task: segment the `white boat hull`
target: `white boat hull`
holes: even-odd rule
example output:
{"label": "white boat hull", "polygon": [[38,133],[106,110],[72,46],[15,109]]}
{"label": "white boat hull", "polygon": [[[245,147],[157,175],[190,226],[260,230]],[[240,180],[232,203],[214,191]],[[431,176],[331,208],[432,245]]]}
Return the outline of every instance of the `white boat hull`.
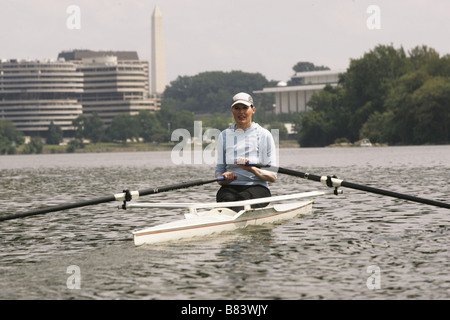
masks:
{"label": "white boat hull", "polygon": [[310,214],[312,211],[312,200],[283,204],[270,205],[264,208],[252,209],[247,208],[237,213],[227,208],[215,208],[203,213],[196,213],[187,214],[185,219],[167,223],[160,225],[133,232],[134,242],[136,246],[172,241],[207,235],[244,228],[250,225],[259,225],[267,223],[272,223],[277,221],[291,219],[299,215]]}

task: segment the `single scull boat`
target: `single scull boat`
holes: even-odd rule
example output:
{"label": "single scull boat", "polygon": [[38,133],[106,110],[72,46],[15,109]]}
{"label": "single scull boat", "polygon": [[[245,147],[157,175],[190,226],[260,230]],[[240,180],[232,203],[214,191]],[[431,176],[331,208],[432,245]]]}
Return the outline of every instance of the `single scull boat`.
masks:
{"label": "single scull boat", "polygon": [[[184,239],[216,233],[244,228],[250,225],[257,225],[295,218],[295,216],[309,214],[312,212],[312,200],[297,201],[292,203],[272,204],[275,202],[305,198],[311,198],[332,193],[327,191],[315,191],[309,192],[255,199],[242,201],[215,203],[131,203],[127,205],[127,209],[132,208],[184,208],[189,209],[189,213],[185,214],[185,219],[175,221],[139,230],[133,232],[134,242],[136,246]],[[251,205],[259,203],[271,203],[267,206],[262,208],[251,208]],[[237,213],[228,207],[240,207],[245,207]],[[198,209],[211,209],[207,211],[198,211]]]}

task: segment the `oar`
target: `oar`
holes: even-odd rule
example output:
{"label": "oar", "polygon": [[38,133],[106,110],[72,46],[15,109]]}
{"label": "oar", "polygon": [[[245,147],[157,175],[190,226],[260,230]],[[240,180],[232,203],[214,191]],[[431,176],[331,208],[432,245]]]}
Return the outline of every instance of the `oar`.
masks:
{"label": "oar", "polygon": [[0,215],[0,221],[2,221],[20,218],[36,215],[59,211],[104,203],[115,201],[124,201],[124,203],[133,199],[137,199],[138,197],[153,194],[197,186],[219,181],[224,180],[224,177],[217,177],[219,178],[208,180],[198,180],[187,182],[148,189],[140,191],[131,191],[125,190],[121,193],[75,203],[71,203],[62,205],[38,209],[26,212],[6,215]]}
{"label": "oar", "polygon": [[[358,184],[338,179],[334,176],[320,176],[316,175],[278,167],[278,173],[294,176],[302,178],[309,180],[320,182],[330,187],[346,187],[354,189],[368,192],[392,197],[407,200],[414,202],[445,208],[450,209],[450,204],[438,201],[427,199],[391,191]],[[260,168],[267,167],[271,167],[267,165],[255,164],[248,162],[246,165],[254,166]]]}

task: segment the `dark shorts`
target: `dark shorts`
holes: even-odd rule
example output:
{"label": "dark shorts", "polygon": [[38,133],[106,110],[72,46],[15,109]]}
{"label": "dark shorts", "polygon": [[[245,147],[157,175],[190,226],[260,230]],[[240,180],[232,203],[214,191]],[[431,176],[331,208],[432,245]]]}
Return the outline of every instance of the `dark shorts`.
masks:
{"label": "dark shorts", "polygon": [[[259,198],[270,197],[271,193],[269,189],[263,186],[259,185],[248,185],[250,186],[242,185],[223,185],[217,193],[216,198],[216,202],[225,202],[246,200]],[[261,208],[266,206],[270,203],[262,203],[260,204],[255,204],[250,207],[254,208]],[[232,207],[231,209],[237,212],[243,209],[243,207]]]}

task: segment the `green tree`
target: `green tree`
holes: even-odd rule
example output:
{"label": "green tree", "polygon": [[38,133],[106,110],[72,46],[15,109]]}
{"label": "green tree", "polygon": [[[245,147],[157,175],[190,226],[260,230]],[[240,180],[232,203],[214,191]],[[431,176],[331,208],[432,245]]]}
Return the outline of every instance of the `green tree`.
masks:
{"label": "green tree", "polygon": [[[385,102],[385,106],[387,110],[380,118],[385,120],[377,122],[372,120],[373,124],[372,127],[377,126],[381,129],[385,130],[384,139],[392,144],[412,144],[435,143],[444,143],[450,141],[449,131],[450,121],[450,93],[449,89],[450,81],[449,77],[433,77],[426,73],[422,67],[417,71],[409,73],[400,78],[389,94]],[[362,127],[367,131],[367,125]]]}
{"label": "green tree", "polygon": [[347,138],[353,141],[357,140],[359,136],[359,130],[373,112],[384,112],[384,101],[392,86],[393,82],[409,71],[410,65],[407,60],[405,52],[402,48],[396,49],[392,46],[379,45],[359,59],[352,59],[346,73],[341,76],[340,83],[345,88],[346,92],[344,103],[349,110],[348,128],[349,132]]}
{"label": "green tree", "polygon": [[[247,73],[240,71],[223,72],[217,71],[212,72],[204,72],[194,76],[180,76],[169,84],[164,93],[162,101],[163,108],[167,108],[178,111],[183,110],[198,113],[218,113],[223,114],[229,112],[232,98],[235,94],[242,91],[251,93],[255,90],[261,89],[270,83],[264,76],[259,73]],[[256,106],[267,105],[267,97],[258,97],[254,96],[254,102]]]}
{"label": "green tree", "polygon": [[171,140],[171,135],[174,130],[179,128],[186,129],[193,135],[194,133],[194,116],[192,112],[185,110],[179,111],[175,111],[171,108],[166,107],[162,107],[162,109],[156,114],[158,120],[162,127],[167,127],[168,131],[168,138],[167,142]]}
{"label": "green tree", "polygon": [[279,130],[279,139],[282,140],[286,140],[288,137],[288,131],[284,123],[275,121],[270,123],[270,130],[276,129],[274,130]]}
{"label": "green tree", "polygon": [[[325,66],[315,66],[313,63],[309,62],[298,62],[297,64],[293,66],[293,69],[296,73],[301,72],[319,71],[326,70],[330,70],[330,68]],[[302,85],[303,84],[301,78],[294,78],[288,81],[288,86]]]}
{"label": "green tree", "polygon": [[376,112],[370,115],[367,121],[365,122],[360,131],[360,139],[369,139],[373,142],[385,143],[391,141],[394,134],[392,129],[394,128],[392,125],[394,121],[394,114],[392,110],[388,110],[383,113]]}
{"label": "green tree", "polygon": [[137,121],[139,122],[139,126],[140,130],[139,135],[147,142],[161,142],[168,141],[167,136],[168,138],[168,128],[164,128],[159,121],[155,113],[151,113],[148,111],[144,110],[139,112],[137,116]]}
{"label": "green tree", "polygon": [[302,72],[315,71],[326,70],[330,70],[330,68],[325,66],[315,66],[313,63],[309,62],[305,62],[301,61],[294,65],[292,69],[296,72]]}
{"label": "green tree", "polygon": [[51,145],[59,145],[63,140],[63,134],[62,130],[60,126],[55,125],[53,121],[51,121],[47,134],[46,140],[46,144]]}
{"label": "green tree", "polygon": [[96,112],[92,116],[88,117],[85,121],[86,122],[85,127],[85,135],[87,139],[89,139],[92,143],[96,143],[101,142],[105,135],[105,126],[103,122],[100,118]]}
{"label": "green tree", "polygon": [[[378,126],[379,130],[383,130],[383,141],[372,140],[375,142],[387,142],[391,144],[413,144],[414,137],[412,128],[416,125],[415,115],[415,109],[412,107],[413,103],[411,94],[422,86],[429,78],[429,75],[420,69],[419,71],[411,72],[406,74],[396,81],[395,85],[391,89],[384,102],[385,112],[377,119],[381,121],[376,123],[374,118],[371,119],[372,127]],[[368,126],[363,127],[367,133]]]}
{"label": "green tree", "polygon": [[362,138],[368,138],[375,142],[386,142],[390,144],[407,144],[446,143],[450,142],[449,131],[450,97],[449,93],[450,73],[450,55],[441,56],[433,49],[425,46],[416,46],[406,55],[402,48],[396,49],[392,46],[379,45],[359,59],[351,59],[350,66],[345,73],[340,76],[340,88],[327,88],[313,95],[309,103],[313,110],[302,116],[300,124],[299,143],[303,146],[323,146],[341,138],[346,138],[352,141]]}
{"label": "green tree", "polygon": [[428,47],[424,45],[422,46],[417,46],[408,52],[409,58],[411,65],[414,70],[419,70],[423,71],[428,74],[433,75],[440,75],[440,58],[438,52],[432,48],[428,48]]}
{"label": "green tree", "polygon": [[83,140],[88,138],[91,142],[96,143],[102,141],[105,135],[105,126],[103,122],[100,118],[96,112],[91,116],[81,115],[74,120],[73,120],[72,124],[75,128],[75,138],[81,142],[81,145],[83,145]]}
{"label": "green tree", "polygon": [[218,114],[217,113],[208,118],[203,121],[203,128],[204,128],[208,127],[217,129],[221,131],[224,130],[230,126],[230,123],[233,123],[234,121],[231,111],[229,116],[225,116]]}
{"label": "green tree", "polygon": [[16,152],[16,146],[22,145],[25,139],[22,133],[16,129],[13,123],[9,120],[4,120],[0,120],[0,154],[7,154],[5,153],[11,154]]}
{"label": "green tree", "polygon": [[109,136],[112,140],[116,140],[120,141],[124,144],[126,144],[128,139],[138,139],[140,130],[139,122],[136,117],[132,117],[131,115],[127,114],[120,114],[115,116],[110,125],[108,129],[109,131]]}
{"label": "green tree", "polygon": [[86,129],[88,121],[88,119],[85,115],[81,115],[72,121],[72,125],[74,126],[75,130],[75,138],[77,141],[77,143],[74,143],[73,146],[84,148],[84,139],[86,139]]}
{"label": "green tree", "polygon": [[42,143],[41,138],[37,137],[32,137],[29,143],[25,145],[23,152],[23,153],[28,154],[34,154],[34,153],[38,154],[42,153],[43,148],[43,144]]}
{"label": "green tree", "polygon": [[332,143],[333,141],[329,137],[328,133],[329,131],[327,117],[325,112],[321,111],[317,111],[315,112],[310,112],[305,114],[302,118],[298,141],[301,147],[321,147]]}
{"label": "green tree", "polygon": [[413,143],[417,144],[430,143],[444,143],[450,141],[450,79],[439,77],[433,77],[429,79],[418,89],[411,95],[412,107],[414,111]]}
{"label": "green tree", "polygon": [[336,139],[345,137],[349,134],[347,129],[349,116],[348,111],[343,104],[343,100],[345,96],[345,89],[338,87],[334,88],[328,85],[324,90],[319,91],[312,96],[308,103],[312,110],[301,117],[301,121],[299,133],[299,144],[303,146],[316,146],[314,147],[324,146],[333,143]]}

